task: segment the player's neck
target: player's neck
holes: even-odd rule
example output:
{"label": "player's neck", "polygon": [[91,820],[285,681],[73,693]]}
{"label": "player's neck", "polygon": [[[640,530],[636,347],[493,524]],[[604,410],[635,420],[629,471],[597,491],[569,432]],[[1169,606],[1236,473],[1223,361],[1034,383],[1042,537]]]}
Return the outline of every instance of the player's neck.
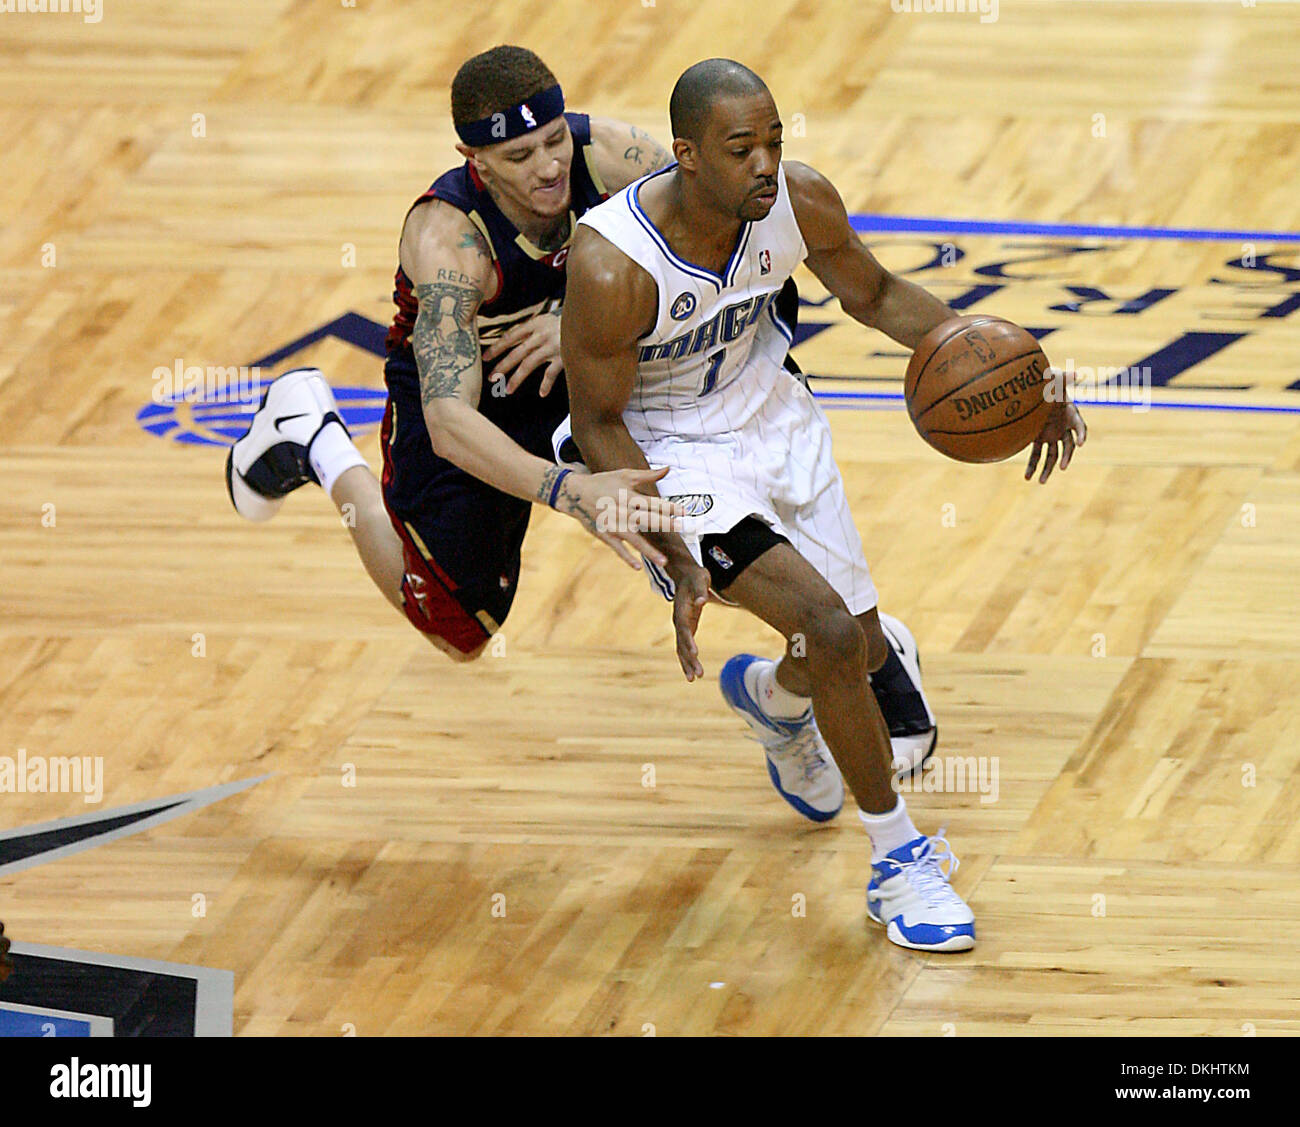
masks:
{"label": "player's neck", "polygon": [[568,208],[559,216],[541,216],[511,201],[488,184],[487,189],[497,207],[511,224],[530,242],[542,251],[551,252],[559,249],[570,235],[570,216]]}
{"label": "player's neck", "polygon": [[688,261],[717,272],[724,269],[734,250],[742,223],[738,217],[722,212],[701,195],[692,191],[679,172],[662,178],[666,183],[649,204],[643,203],[650,217],[675,253]]}

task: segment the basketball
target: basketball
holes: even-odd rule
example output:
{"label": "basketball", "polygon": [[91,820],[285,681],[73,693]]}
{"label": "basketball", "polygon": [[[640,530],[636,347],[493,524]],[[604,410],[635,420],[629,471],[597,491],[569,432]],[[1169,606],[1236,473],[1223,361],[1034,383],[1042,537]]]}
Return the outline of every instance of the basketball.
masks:
{"label": "basketball", "polygon": [[1000,318],[988,316],[962,316],[945,321],[925,336],[915,351],[906,371],[904,392],[910,418],[923,439],[941,453],[957,461],[972,463],[998,462],[1014,456],[1033,441],[1046,420],[1045,384],[1048,378],[1048,361],[1034,337],[1021,327]]}

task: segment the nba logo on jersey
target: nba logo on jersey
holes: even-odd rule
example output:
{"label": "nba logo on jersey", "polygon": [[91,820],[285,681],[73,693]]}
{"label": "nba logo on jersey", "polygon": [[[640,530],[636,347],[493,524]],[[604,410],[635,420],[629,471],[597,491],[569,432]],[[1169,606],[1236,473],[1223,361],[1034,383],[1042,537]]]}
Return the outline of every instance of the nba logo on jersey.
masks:
{"label": "nba logo on jersey", "polygon": [[759,257],[760,271],[760,275],[768,275],[771,271],[771,256],[769,250],[763,249],[760,253]]}
{"label": "nba logo on jersey", "polygon": [[690,317],[694,311],[696,304],[695,295],[689,292],[683,292],[674,300],[669,315],[675,320],[682,321]]}

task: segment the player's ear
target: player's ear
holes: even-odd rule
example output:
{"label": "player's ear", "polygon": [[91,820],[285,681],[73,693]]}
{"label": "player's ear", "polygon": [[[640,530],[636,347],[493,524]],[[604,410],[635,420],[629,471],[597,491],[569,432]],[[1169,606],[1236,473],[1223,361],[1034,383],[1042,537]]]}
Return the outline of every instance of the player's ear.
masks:
{"label": "player's ear", "polygon": [[455,146],[456,150],[470,162],[476,172],[481,176],[485,170],[485,166],[478,156],[478,150],[462,143],[457,143]]}
{"label": "player's ear", "polygon": [[672,149],[674,156],[681,167],[693,172],[697,170],[697,151],[693,142],[683,138],[675,138],[672,143]]}

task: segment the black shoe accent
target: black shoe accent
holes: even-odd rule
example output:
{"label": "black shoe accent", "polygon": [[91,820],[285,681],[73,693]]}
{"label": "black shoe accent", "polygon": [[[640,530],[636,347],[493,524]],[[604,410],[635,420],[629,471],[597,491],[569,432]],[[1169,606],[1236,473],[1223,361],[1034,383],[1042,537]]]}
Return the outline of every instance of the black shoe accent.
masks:
{"label": "black shoe accent", "polygon": [[310,450],[316,439],[330,422],[336,422],[340,425],[347,436],[351,438],[350,432],[341,418],[337,413],[331,411],[325,414],[322,422],[307,444],[304,453],[304,466],[309,480],[317,485],[321,484],[310,460]]}
{"label": "black shoe accent", "polygon": [[933,727],[920,693],[908,674],[892,644],[886,661],[880,669],[870,674],[871,686],[892,737],[921,735]]}
{"label": "black shoe accent", "polygon": [[232,506],[238,511],[233,494],[232,474],[233,472],[233,445],[228,451],[225,468],[225,477],[228,493]]}
{"label": "black shoe accent", "polygon": [[282,497],[303,485],[317,480],[306,462],[306,448],[300,444],[286,441],[270,447],[249,468],[242,476],[249,487],[266,498],[273,499]]}
{"label": "black shoe accent", "polygon": [[925,764],[932,756],[937,746],[938,731],[935,726],[928,748],[925,753],[911,770],[898,773],[899,777],[913,777],[920,774]]}

